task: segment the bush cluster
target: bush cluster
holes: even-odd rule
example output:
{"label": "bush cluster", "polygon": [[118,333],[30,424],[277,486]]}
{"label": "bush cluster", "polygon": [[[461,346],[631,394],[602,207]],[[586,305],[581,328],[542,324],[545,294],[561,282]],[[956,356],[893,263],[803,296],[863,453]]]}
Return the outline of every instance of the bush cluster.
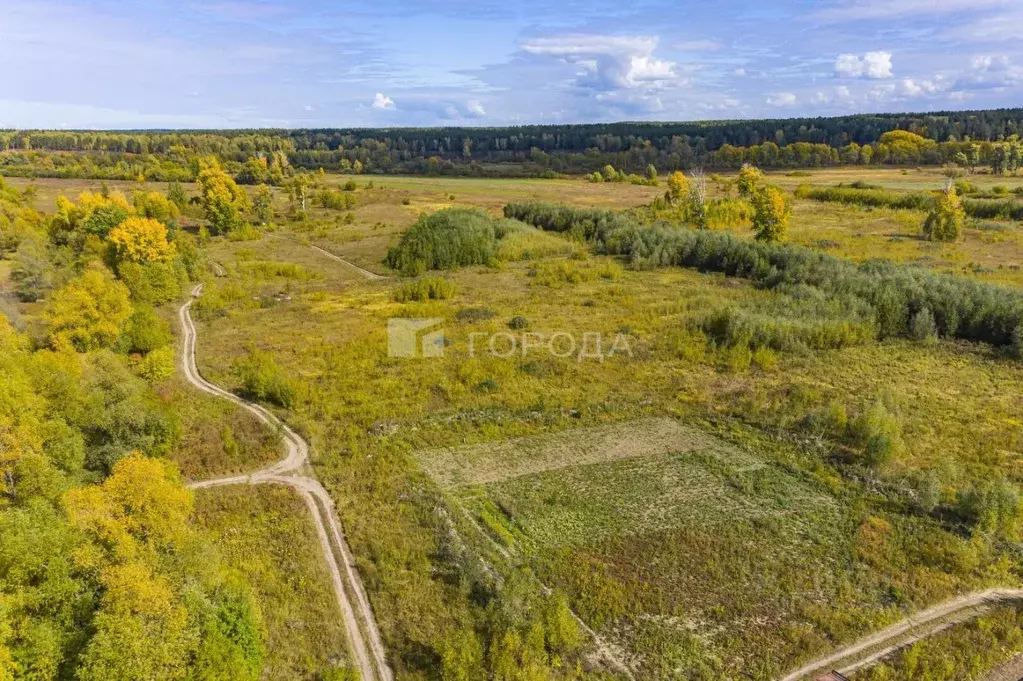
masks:
{"label": "bush cluster", "polygon": [[405,275],[416,276],[428,270],[448,269],[475,264],[488,264],[493,260],[496,241],[494,220],[484,212],[474,209],[446,209],[428,216],[422,216],[402,237],[398,245],[389,251],[386,258],[387,265]]}
{"label": "bush cluster", "polygon": [[505,214],[542,228],[579,234],[592,242],[599,253],[624,256],[635,266],[681,266],[746,278],[765,288],[799,285],[814,287],[831,296],[841,295],[856,298],[870,306],[879,337],[896,336],[913,337],[913,320],[925,309],[933,319],[933,329],[942,337],[984,342],[1017,349],[1023,326],[1023,294],[1017,290],[916,267],[877,260],[857,264],[799,246],[748,242],[726,233],[701,230],[682,230],[668,225],[639,226],[624,214],[531,203],[506,205]]}

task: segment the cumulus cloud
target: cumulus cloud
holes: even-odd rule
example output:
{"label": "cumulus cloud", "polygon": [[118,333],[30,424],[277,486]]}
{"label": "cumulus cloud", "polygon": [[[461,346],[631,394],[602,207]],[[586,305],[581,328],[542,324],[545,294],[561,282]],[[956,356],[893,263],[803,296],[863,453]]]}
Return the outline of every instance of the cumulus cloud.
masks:
{"label": "cumulus cloud", "polygon": [[904,79],[899,82],[898,93],[906,97],[914,98],[937,94],[945,90],[946,86],[943,78],[940,74],[930,79]]}
{"label": "cumulus cloud", "polygon": [[372,108],[382,110],[393,110],[397,107],[392,99],[379,92],[377,92],[372,103]]}
{"label": "cumulus cloud", "polygon": [[486,116],[486,111],[482,104],[477,100],[470,100],[467,104],[467,113],[471,116],[478,117],[482,117]]}
{"label": "cumulus cloud", "polygon": [[784,92],[771,94],[767,97],[766,102],[768,105],[781,108],[793,106],[797,103],[797,98],[795,94],[790,92]]}
{"label": "cumulus cloud", "polygon": [[579,66],[577,85],[596,91],[608,92],[622,89],[657,90],[680,82],[675,63],[653,56],[660,40],[654,36],[567,35],[529,40],[522,44],[522,50],[528,54],[558,58]]}
{"label": "cumulus cloud", "polygon": [[959,90],[971,90],[1002,89],[1023,84],[1023,68],[1016,66],[1009,57],[1002,55],[986,55],[972,58],[969,70],[956,81],[954,89]]}
{"label": "cumulus cloud", "polygon": [[878,79],[890,78],[893,74],[892,53],[883,51],[867,52],[862,58],[854,54],[842,54],[837,57],[835,63],[835,72],[839,77]]}

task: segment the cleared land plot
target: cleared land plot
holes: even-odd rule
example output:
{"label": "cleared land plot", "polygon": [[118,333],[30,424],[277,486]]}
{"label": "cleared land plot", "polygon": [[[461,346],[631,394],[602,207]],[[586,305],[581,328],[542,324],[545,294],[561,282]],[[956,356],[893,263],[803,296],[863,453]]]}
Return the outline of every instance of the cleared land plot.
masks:
{"label": "cleared land plot", "polygon": [[716,442],[701,431],[681,425],[673,419],[659,418],[568,431],[542,436],[519,438],[503,442],[421,452],[418,457],[425,470],[443,487],[450,488],[468,485],[481,485],[565,467],[712,448]]}

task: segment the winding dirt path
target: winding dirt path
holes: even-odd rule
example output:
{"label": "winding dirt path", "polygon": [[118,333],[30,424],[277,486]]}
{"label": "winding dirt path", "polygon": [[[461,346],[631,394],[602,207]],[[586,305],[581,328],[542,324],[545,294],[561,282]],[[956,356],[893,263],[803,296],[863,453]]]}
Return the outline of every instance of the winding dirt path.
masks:
{"label": "winding dirt path", "polygon": [[285,423],[262,406],[243,399],[204,379],[196,366],[197,333],[189,310],[203,288],[200,283],[194,289],[190,298],[178,311],[183,337],[183,351],[181,355],[181,369],[187,381],[199,390],[232,401],[249,412],[268,427],[281,433],[286,452],[285,458],[263,469],[246,474],[194,482],[188,485],[190,489],[202,489],[239,484],[277,484],[289,486],[303,497],[313,518],[349,639],[349,646],[363,681],[392,681],[393,675],[387,663],[385,650],[367,595],[354,565],[354,560],[336,516],[332,499],[309,468],[309,444]]}
{"label": "winding dirt path", "polygon": [[780,681],[798,681],[833,670],[846,674],[868,667],[890,654],[917,641],[934,635],[950,627],[978,616],[999,605],[1010,603],[1023,603],[1023,589],[991,589],[964,595],[936,605],[839,649],[828,655],[810,662],[782,677]]}

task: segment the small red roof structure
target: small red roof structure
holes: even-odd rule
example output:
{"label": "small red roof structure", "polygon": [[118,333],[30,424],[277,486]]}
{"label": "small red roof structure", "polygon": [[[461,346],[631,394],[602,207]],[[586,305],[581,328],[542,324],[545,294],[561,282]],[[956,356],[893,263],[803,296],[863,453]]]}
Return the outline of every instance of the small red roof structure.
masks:
{"label": "small red roof structure", "polygon": [[843,675],[836,671],[832,671],[816,678],[815,681],[850,681],[847,677]]}

